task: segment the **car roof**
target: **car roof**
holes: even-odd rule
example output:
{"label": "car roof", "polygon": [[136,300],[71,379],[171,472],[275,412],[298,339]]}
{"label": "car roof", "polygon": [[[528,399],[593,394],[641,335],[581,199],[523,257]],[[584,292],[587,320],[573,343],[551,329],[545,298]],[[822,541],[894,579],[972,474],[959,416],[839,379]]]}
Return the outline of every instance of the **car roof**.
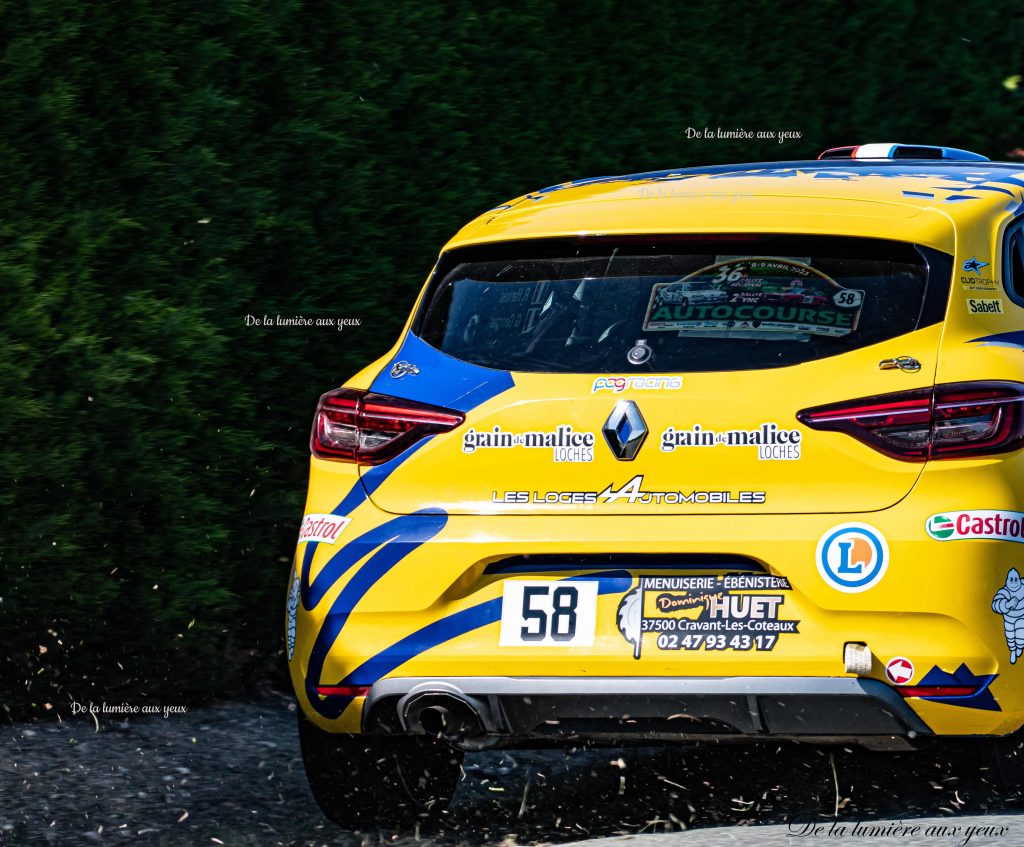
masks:
{"label": "car roof", "polygon": [[894,238],[928,244],[952,253],[956,224],[985,218],[992,221],[1024,212],[1024,163],[922,159],[832,159],[717,165],[588,178],[553,185],[521,196],[490,210],[465,226],[446,247],[510,239],[590,234],[723,231],[832,233]]}

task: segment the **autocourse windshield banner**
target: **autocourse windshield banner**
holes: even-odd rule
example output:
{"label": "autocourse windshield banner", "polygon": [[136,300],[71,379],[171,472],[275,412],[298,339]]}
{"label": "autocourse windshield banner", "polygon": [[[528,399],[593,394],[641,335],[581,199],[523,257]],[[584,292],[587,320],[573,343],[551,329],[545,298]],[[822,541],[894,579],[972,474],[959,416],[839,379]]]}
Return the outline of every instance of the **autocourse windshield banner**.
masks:
{"label": "autocourse windshield banner", "polygon": [[844,288],[827,276],[803,263],[788,259],[765,257],[746,257],[724,261],[702,268],[675,282],[654,284],[643,326],[644,331],[676,331],[682,336],[734,336],[740,334],[791,340],[808,340],[812,335],[838,337],[850,335],[857,327],[865,295],[864,290]]}

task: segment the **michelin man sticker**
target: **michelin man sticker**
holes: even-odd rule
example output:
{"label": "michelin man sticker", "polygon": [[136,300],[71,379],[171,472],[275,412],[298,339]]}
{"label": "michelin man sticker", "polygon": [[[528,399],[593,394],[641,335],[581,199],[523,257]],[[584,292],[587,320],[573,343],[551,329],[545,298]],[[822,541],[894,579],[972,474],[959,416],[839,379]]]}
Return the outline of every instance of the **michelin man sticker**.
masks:
{"label": "michelin man sticker", "polygon": [[993,599],[992,606],[993,611],[1003,616],[1005,635],[1010,655],[1010,662],[1014,665],[1024,650],[1024,583],[1017,569],[1013,568],[1008,571],[1005,585],[998,591]]}

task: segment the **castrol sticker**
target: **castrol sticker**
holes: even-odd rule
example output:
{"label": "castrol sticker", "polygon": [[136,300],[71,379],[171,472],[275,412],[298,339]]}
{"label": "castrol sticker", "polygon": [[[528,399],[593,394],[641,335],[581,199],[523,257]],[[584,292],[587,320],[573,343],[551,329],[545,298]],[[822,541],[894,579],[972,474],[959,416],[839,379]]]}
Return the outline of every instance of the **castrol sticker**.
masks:
{"label": "castrol sticker", "polygon": [[309,542],[316,542],[334,544],[340,534],[351,520],[350,518],[327,514],[309,514],[304,517],[299,534],[298,543]]}
{"label": "castrol sticker", "polygon": [[960,511],[950,510],[931,516],[926,520],[926,531],[931,538],[940,541],[963,540],[971,539],[1005,541],[1024,543],[1024,513],[1014,511],[992,510],[974,510]]}

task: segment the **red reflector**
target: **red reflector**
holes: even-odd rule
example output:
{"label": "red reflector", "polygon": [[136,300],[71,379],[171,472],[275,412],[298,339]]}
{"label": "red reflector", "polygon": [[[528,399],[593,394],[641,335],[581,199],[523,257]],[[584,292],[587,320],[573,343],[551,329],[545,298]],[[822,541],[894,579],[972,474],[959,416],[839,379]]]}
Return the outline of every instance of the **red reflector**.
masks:
{"label": "red reflector", "polygon": [[968,686],[897,686],[896,690],[904,697],[950,697],[969,696],[974,694],[978,691],[978,687]]}
{"label": "red reflector", "polygon": [[370,686],[318,686],[317,691],[320,695],[327,696],[352,697],[360,697],[367,696]]}

